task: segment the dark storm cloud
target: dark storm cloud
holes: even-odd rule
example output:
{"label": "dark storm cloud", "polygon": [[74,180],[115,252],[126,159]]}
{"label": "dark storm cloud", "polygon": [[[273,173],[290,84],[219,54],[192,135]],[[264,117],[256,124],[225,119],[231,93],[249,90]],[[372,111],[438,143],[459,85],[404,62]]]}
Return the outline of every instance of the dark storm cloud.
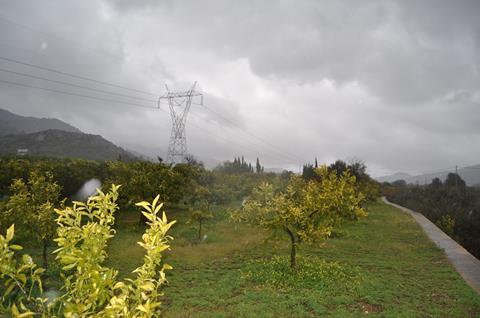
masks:
{"label": "dark storm cloud", "polygon": [[159,6],[159,21],[166,19],[168,23],[188,16],[187,28],[194,27],[190,32],[182,32],[183,26],[179,22],[179,42],[192,43],[202,42],[206,46],[228,56],[247,57],[254,72],[259,75],[285,78],[299,82],[315,82],[326,77],[340,83],[358,81],[375,95],[381,97],[387,103],[406,105],[425,102],[442,97],[455,89],[478,90],[479,60],[478,48],[480,35],[478,19],[476,13],[480,12],[480,1],[457,2],[447,1],[378,1],[281,1],[254,3],[248,1],[234,4],[230,2],[191,2],[181,1],[165,6]]}
{"label": "dark storm cloud", "polygon": [[[480,36],[480,1],[395,1],[379,0],[357,1],[168,1],[146,1],[108,0],[102,1],[4,1],[0,6],[0,48],[3,55],[126,86],[163,94],[165,82],[178,89],[187,89],[196,79],[205,95],[205,108],[193,106],[187,129],[192,151],[202,157],[219,160],[243,153],[253,158],[264,154],[267,164],[292,167],[299,163],[290,157],[312,158],[317,155],[320,160],[353,157],[363,158],[379,173],[395,170],[419,171],[475,161],[480,152],[472,147],[480,133]],[[62,118],[88,132],[99,133],[117,142],[155,148],[152,155],[168,144],[170,124],[167,112],[151,110],[66,96],[32,89],[16,88],[2,84],[0,90],[2,107],[24,114]],[[13,76],[0,72],[0,79],[9,80],[67,90],[71,88]],[[0,67],[23,71],[28,69],[2,61]],[[245,135],[244,129],[268,141],[269,145]],[[286,157],[279,156],[271,146],[289,153]],[[148,99],[157,97],[129,92]],[[34,69],[36,75],[52,75]],[[124,93],[123,89],[104,88]],[[155,103],[136,101],[147,106]]]}

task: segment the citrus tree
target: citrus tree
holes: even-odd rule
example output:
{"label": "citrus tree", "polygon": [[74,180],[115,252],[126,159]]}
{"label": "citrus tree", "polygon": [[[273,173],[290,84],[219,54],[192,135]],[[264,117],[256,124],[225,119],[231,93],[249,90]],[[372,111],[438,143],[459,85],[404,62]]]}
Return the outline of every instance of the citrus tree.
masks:
{"label": "citrus tree", "polygon": [[10,190],[12,194],[6,203],[4,208],[5,210],[2,223],[13,222],[17,223],[20,229],[32,233],[36,241],[42,243],[42,251],[43,265],[46,269],[48,265],[47,249],[56,233],[56,227],[54,206],[60,204],[60,194],[61,188],[53,179],[52,174],[48,172],[41,174],[35,170],[30,173],[27,183],[22,179],[15,179],[11,186]]}
{"label": "citrus tree", "polygon": [[295,269],[296,265],[297,246],[303,242],[312,242],[329,237],[336,226],[340,225],[341,221],[345,219],[355,219],[367,215],[361,206],[363,195],[356,190],[355,183],[355,177],[346,172],[339,176],[331,172],[325,167],[320,167],[314,171],[319,176],[315,180],[305,181],[300,177],[292,177],[283,191],[276,190],[272,184],[265,183],[256,188],[240,210],[234,212],[232,216],[235,220],[248,222],[271,230],[275,232],[281,231],[287,235],[290,241],[290,266]]}
{"label": "citrus tree", "polygon": [[[21,246],[12,243],[14,236],[15,228],[12,224],[7,230],[5,235],[0,235],[0,316],[4,317],[5,314],[10,314],[17,317],[23,314],[33,313],[42,308],[45,303],[43,299],[39,298],[42,288],[41,274],[45,271],[35,264],[30,256],[24,255],[20,258],[16,256],[16,252],[23,250]],[[28,318],[28,315],[23,316]]]}
{"label": "citrus tree", "polygon": [[193,192],[193,198],[191,201],[191,206],[189,209],[189,213],[188,217],[187,224],[196,223],[198,226],[198,241],[202,241],[202,231],[204,222],[214,217],[210,207],[212,202],[213,198],[212,194],[208,188],[200,185],[196,184],[195,189]]}
{"label": "citrus tree", "polygon": [[175,221],[169,223],[164,211],[160,216],[163,204],[159,203],[159,195],[151,203],[145,202],[136,203],[142,208],[142,213],[147,219],[147,228],[139,244],[145,249],[144,264],[135,270],[136,278],[117,282],[117,271],[103,265],[107,255],[106,249],[108,240],[114,236],[114,214],[117,210],[118,186],[113,185],[108,193],[97,190],[97,195],[90,197],[86,203],[74,202],[73,206],[55,210],[58,215],[57,221],[58,227],[55,241],[59,248],[54,252],[61,267],[61,275],[64,281],[63,293],[59,298],[49,300],[42,298],[42,288],[39,276],[43,270],[38,268],[28,256],[24,255],[21,262],[16,260],[15,251],[20,250],[20,246],[11,244],[14,228],[10,227],[5,236],[0,236],[0,316],[9,315],[16,317],[96,317],[101,318],[114,317],[143,318],[159,316],[161,305],[161,288],[166,282],[166,271],[172,267],[162,262],[162,253],[169,248],[170,237],[167,233]]}

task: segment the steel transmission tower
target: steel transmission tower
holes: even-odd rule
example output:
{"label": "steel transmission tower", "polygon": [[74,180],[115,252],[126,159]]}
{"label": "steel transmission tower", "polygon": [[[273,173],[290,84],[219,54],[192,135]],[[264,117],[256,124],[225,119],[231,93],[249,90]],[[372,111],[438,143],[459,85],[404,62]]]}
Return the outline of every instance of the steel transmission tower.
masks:
{"label": "steel transmission tower", "polygon": [[158,103],[159,108],[162,100],[168,100],[169,107],[172,120],[172,127],[167,156],[167,162],[173,164],[184,163],[187,155],[187,145],[185,129],[186,119],[194,97],[196,96],[200,96],[200,105],[203,105],[203,95],[195,91],[196,81],[190,90],[179,92],[171,92],[166,84],[166,94],[160,97]]}

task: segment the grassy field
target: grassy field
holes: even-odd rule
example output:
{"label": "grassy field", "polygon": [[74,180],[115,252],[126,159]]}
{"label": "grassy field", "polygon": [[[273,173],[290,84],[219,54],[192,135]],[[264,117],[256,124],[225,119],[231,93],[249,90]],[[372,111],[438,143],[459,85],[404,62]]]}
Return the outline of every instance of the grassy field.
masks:
{"label": "grassy field", "polygon": [[[275,282],[269,281],[272,260],[277,255],[286,257],[289,253],[287,238],[280,236],[278,240],[266,241],[268,232],[242,224],[230,223],[226,209],[221,207],[216,209],[215,216],[205,227],[206,239],[200,243],[196,242],[197,230],[195,226],[186,224],[185,212],[180,209],[167,210],[168,217],[178,221],[170,233],[176,238],[172,243],[172,249],[165,258],[175,268],[168,272],[169,285],[164,289],[164,317],[406,317],[480,317],[480,296],[467,286],[449,263],[443,253],[430,242],[410,216],[382,203],[375,203],[368,206],[368,217],[358,222],[345,224],[331,239],[322,244],[300,246],[300,272],[309,267],[307,278],[277,275]],[[138,212],[117,212],[117,234],[109,246],[109,265],[118,269],[121,277],[131,276],[131,271],[142,263],[143,251],[136,243],[144,230],[138,224]],[[309,281],[308,275],[316,275],[317,270],[323,274]],[[27,252],[38,255],[38,250],[27,248]],[[59,282],[53,281],[49,285],[59,287]],[[259,273],[256,278],[251,276],[252,272]],[[329,263],[336,268],[332,273]]]}
{"label": "grassy field", "polygon": [[[332,262],[338,262],[342,268],[352,268],[361,276],[360,284],[354,288],[347,289],[335,284],[305,284],[292,282],[281,285],[247,279],[244,274],[260,263],[253,260],[267,260],[275,255],[288,255],[287,240],[265,241],[268,235],[261,230],[244,225],[233,224],[229,222],[225,212],[220,209],[216,212],[217,217],[206,226],[207,240],[195,245],[196,229],[191,225],[186,225],[183,211],[172,211],[168,217],[179,220],[171,234],[176,238],[166,260],[175,267],[169,274],[170,285],[165,289],[165,317],[363,317],[480,317],[480,297],[463,282],[440,250],[433,245],[409,216],[382,203],[375,203],[368,207],[369,216],[359,222],[346,224],[334,237],[325,243],[312,246],[301,245],[300,256]],[[141,233],[139,228],[120,224],[118,233],[110,247],[110,264],[119,269],[123,277],[141,263],[142,252],[135,244]],[[133,221],[126,216],[120,222],[129,223]]]}

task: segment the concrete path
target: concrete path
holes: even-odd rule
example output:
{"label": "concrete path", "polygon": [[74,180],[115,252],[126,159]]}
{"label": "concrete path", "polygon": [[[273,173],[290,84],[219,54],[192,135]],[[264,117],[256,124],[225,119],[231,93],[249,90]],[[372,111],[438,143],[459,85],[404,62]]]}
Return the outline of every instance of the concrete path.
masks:
{"label": "concrete path", "polygon": [[480,261],[442,231],[434,224],[421,214],[396,204],[389,202],[384,196],[383,199],[384,202],[410,214],[423,229],[429,238],[440,248],[444,250],[449,260],[453,264],[457,271],[464,279],[467,283],[470,286],[480,294]]}

